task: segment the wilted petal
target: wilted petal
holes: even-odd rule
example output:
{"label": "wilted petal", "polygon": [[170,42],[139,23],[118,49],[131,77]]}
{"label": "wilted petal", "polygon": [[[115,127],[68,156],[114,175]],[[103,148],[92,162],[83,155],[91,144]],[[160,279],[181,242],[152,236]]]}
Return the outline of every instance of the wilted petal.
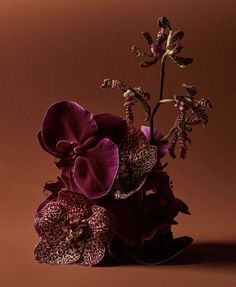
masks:
{"label": "wilted petal", "polygon": [[83,253],[83,260],[79,264],[91,266],[98,264],[103,258],[105,254],[105,248],[102,242],[97,238],[94,238],[92,237],[86,241],[86,244]]}
{"label": "wilted petal", "polygon": [[54,242],[52,241],[49,243],[43,240],[39,242],[39,243],[36,247],[34,252],[35,258],[39,263],[48,264],[72,264],[77,262],[81,257],[84,247],[84,242],[82,241],[78,243],[73,243],[70,241]]}
{"label": "wilted petal", "polygon": [[66,237],[68,235],[65,231],[68,224],[67,221],[67,213],[66,209],[57,202],[53,201],[51,202],[50,202],[37,212],[35,220],[35,228],[40,237],[47,240],[53,241],[57,241]]}
{"label": "wilted petal", "polygon": [[41,130],[42,138],[46,148],[50,153],[55,154],[59,154],[56,146],[59,141],[65,141],[79,143],[79,144],[83,143],[86,139],[97,131],[97,126],[92,114],[83,108],[75,102],[71,101],[61,101],[63,102],[58,102],[50,106],[45,116],[43,121]]}
{"label": "wilted petal", "polygon": [[58,202],[66,208],[68,214],[69,222],[70,224],[79,223],[80,223],[82,219],[86,219],[91,215],[92,211],[91,206],[92,206],[90,202],[84,195],[77,192],[74,192],[66,190],[63,190],[59,192],[58,198]]}
{"label": "wilted petal", "polygon": [[126,120],[122,117],[108,113],[100,113],[102,114],[98,114],[94,115],[94,119],[95,119],[98,126],[98,133],[103,137],[109,138],[111,140],[116,144],[119,145],[120,143],[126,135],[127,133],[127,124]]}
{"label": "wilted petal", "polygon": [[100,239],[102,243],[106,246],[110,243],[113,236],[113,223],[114,225],[113,219],[111,215],[105,208],[95,205],[92,208],[92,215],[88,220],[89,227],[91,228],[94,237]]}
{"label": "wilted petal", "polygon": [[116,145],[111,141],[107,138],[103,138],[94,148],[87,150],[86,155],[77,158],[74,166],[72,171],[75,182],[78,187],[87,197],[91,199],[96,198],[103,196],[108,193],[111,188],[116,175],[118,169],[119,161],[118,149]]}

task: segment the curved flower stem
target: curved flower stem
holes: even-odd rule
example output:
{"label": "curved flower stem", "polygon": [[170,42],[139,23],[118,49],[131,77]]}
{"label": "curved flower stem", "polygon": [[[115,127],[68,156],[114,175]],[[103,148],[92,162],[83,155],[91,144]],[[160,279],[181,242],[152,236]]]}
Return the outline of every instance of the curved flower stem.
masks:
{"label": "curved flower stem", "polygon": [[160,87],[159,98],[157,103],[152,112],[150,119],[150,124],[151,140],[151,144],[154,144],[154,118],[158,109],[159,108],[161,104],[160,102],[163,98],[164,79],[165,77],[165,66],[167,55],[167,53],[165,53],[162,57],[161,62],[160,79]]}
{"label": "curved flower stem", "polygon": [[176,128],[175,126],[173,127],[172,127],[168,134],[164,136],[160,139],[159,138],[158,143],[161,143],[169,139],[169,137],[171,137]]}

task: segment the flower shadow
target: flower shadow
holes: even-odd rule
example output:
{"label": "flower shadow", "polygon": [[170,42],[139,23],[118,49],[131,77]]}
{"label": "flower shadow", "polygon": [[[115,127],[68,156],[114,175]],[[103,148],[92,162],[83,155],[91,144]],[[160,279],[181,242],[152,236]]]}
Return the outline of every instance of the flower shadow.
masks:
{"label": "flower shadow", "polygon": [[[212,242],[198,242],[194,243],[187,248],[180,254],[174,258],[167,262],[160,264],[167,266],[192,265],[197,265],[203,267],[203,266],[216,268],[227,267],[228,269],[232,269],[236,267],[236,242]],[[123,263],[119,262],[119,263],[114,261],[110,259],[97,266],[97,267],[132,266],[139,266],[141,265],[132,261]],[[150,265],[146,267],[151,267]]]}
{"label": "flower shadow", "polygon": [[208,266],[210,265],[213,267],[222,267],[220,266],[236,267],[236,242],[212,242],[197,242],[188,247],[184,252],[170,261],[165,263],[165,265],[182,265],[199,264],[203,264]]}

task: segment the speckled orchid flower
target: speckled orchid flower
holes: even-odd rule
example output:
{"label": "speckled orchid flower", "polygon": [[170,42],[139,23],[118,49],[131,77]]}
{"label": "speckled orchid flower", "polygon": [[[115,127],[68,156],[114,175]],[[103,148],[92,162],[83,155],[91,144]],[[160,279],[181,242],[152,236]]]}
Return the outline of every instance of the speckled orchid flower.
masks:
{"label": "speckled orchid flower", "polygon": [[95,265],[103,259],[107,247],[111,242],[113,235],[113,219],[111,214],[104,208],[97,205],[93,205],[84,195],[66,190],[61,190],[56,199],[47,201],[45,205],[41,205],[37,212],[35,220],[35,228],[41,240],[35,249],[35,258],[39,263],[52,264],[71,264],[75,263],[90,266]]}
{"label": "speckled orchid flower", "polygon": [[[137,57],[148,57],[152,59],[145,61],[141,61],[140,64],[141,67],[148,67],[153,65],[157,63],[161,58],[162,62],[167,56],[171,59],[178,65],[181,67],[184,67],[189,64],[194,60],[191,58],[178,56],[179,52],[184,48],[179,43],[184,36],[184,32],[180,30],[173,32],[169,22],[166,17],[162,17],[158,19],[158,24],[160,29],[157,34],[156,41],[154,41],[150,33],[146,31],[142,33],[150,49],[150,52],[144,52],[136,47],[135,45],[131,47],[131,52]],[[166,42],[166,45],[163,44]]]}
{"label": "speckled orchid flower", "polygon": [[137,128],[133,127],[129,127],[127,135],[121,144],[119,150],[120,163],[117,175],[113,185],[112,190],[116,199],[124,199],[136,192],[142,187],[146,180],[148,172],[154,167],[157,161],[157,150],[156,146],[149,144],[147,139],[141,130]]}
{"label": "speckled orchid flower", "polygon": [[83,193],[89,198],[95,198],[103,196],[108,193],[112,186],[119,166],[119,161],[118,146],[126,134],[127,130],[127,126],[126,121],[122,118],[108,113],[93,115],[78,104],[71,101],[61,101],[50,106],[42,122],[41,130],[38,135],[39,142],[43,148],[58,159],[56,164],[62,170],[62,174],[72,186],[73,190],[77,190]]}

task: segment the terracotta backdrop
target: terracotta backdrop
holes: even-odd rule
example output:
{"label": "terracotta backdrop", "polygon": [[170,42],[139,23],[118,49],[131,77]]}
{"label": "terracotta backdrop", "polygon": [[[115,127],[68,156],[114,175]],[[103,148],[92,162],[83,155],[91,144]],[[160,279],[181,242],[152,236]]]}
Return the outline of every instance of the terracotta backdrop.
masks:
{"label": "terracotta backdrop", "polygon": [[[1,198],[0,219],[1,223],[0,244],[0,274],[1,286],[7,287],[20,286],[48,287],[81,286],[197,286],[232,287],[236,286],[235,269],[236,246],[235,215],[235,107],[236,103],[235,86],[235,35],[236,31],[235,12],[235,1],[231,0],[208,1],[198,0],[169,1],[151,0],[141,1],[109,0],[0,0],[0,84],[1,106],[0,118],[1,126]],[[130,52],[130,48],[133,44],[145,48],[146,46],[140,32],[146,30],[156,33],[156,19],[163,15],[167,16],[171,21],[175,29],[183,29],[185,33],[183,55],[194,57],[194,63],[186,69],[180,69],[169,61],[167,65],[167,71],[165,96],[182,92],[181,82],[197,85],[200,97],[208,97],[214,103],[214,109],[210,114],[210,123],[206,129],[196,128],[192,135],[193,144],[186,160],[166,158],[169,162],[168,170],[172,175],[175,186],[174,192],[189,204],[193,216],[178,216],[179,225],[174,228],[176,236],[189,235],[195,238],[195,244],[172,263],[154,267],[136,266],[97,268],[82,268],[78,266],[53,267],[40,265],[34,262],[33,250],[38,238],[34,231],[33,222],[36,207],[44,198],[42,187],[45,181],[55,178],[58,173],[53,163],[53,159],[40,148],[35,136],[40,126],[41,120],[49,105],[56,101],[67,99],[75,100],[94,113],[107,111],[123,115],[122,101],[118,92],[101,90],[99,86],[103,78],[117,78],[134,85],[140,85],[156,96],[159,83],[159,65],[143,70],[138,65],[138,61]],[[171,107],[164,107],[161,111],[156,125],[166,133],[176,115],[171,112]],[[138,110],[138,122],[142,123],[143,113]]]}

